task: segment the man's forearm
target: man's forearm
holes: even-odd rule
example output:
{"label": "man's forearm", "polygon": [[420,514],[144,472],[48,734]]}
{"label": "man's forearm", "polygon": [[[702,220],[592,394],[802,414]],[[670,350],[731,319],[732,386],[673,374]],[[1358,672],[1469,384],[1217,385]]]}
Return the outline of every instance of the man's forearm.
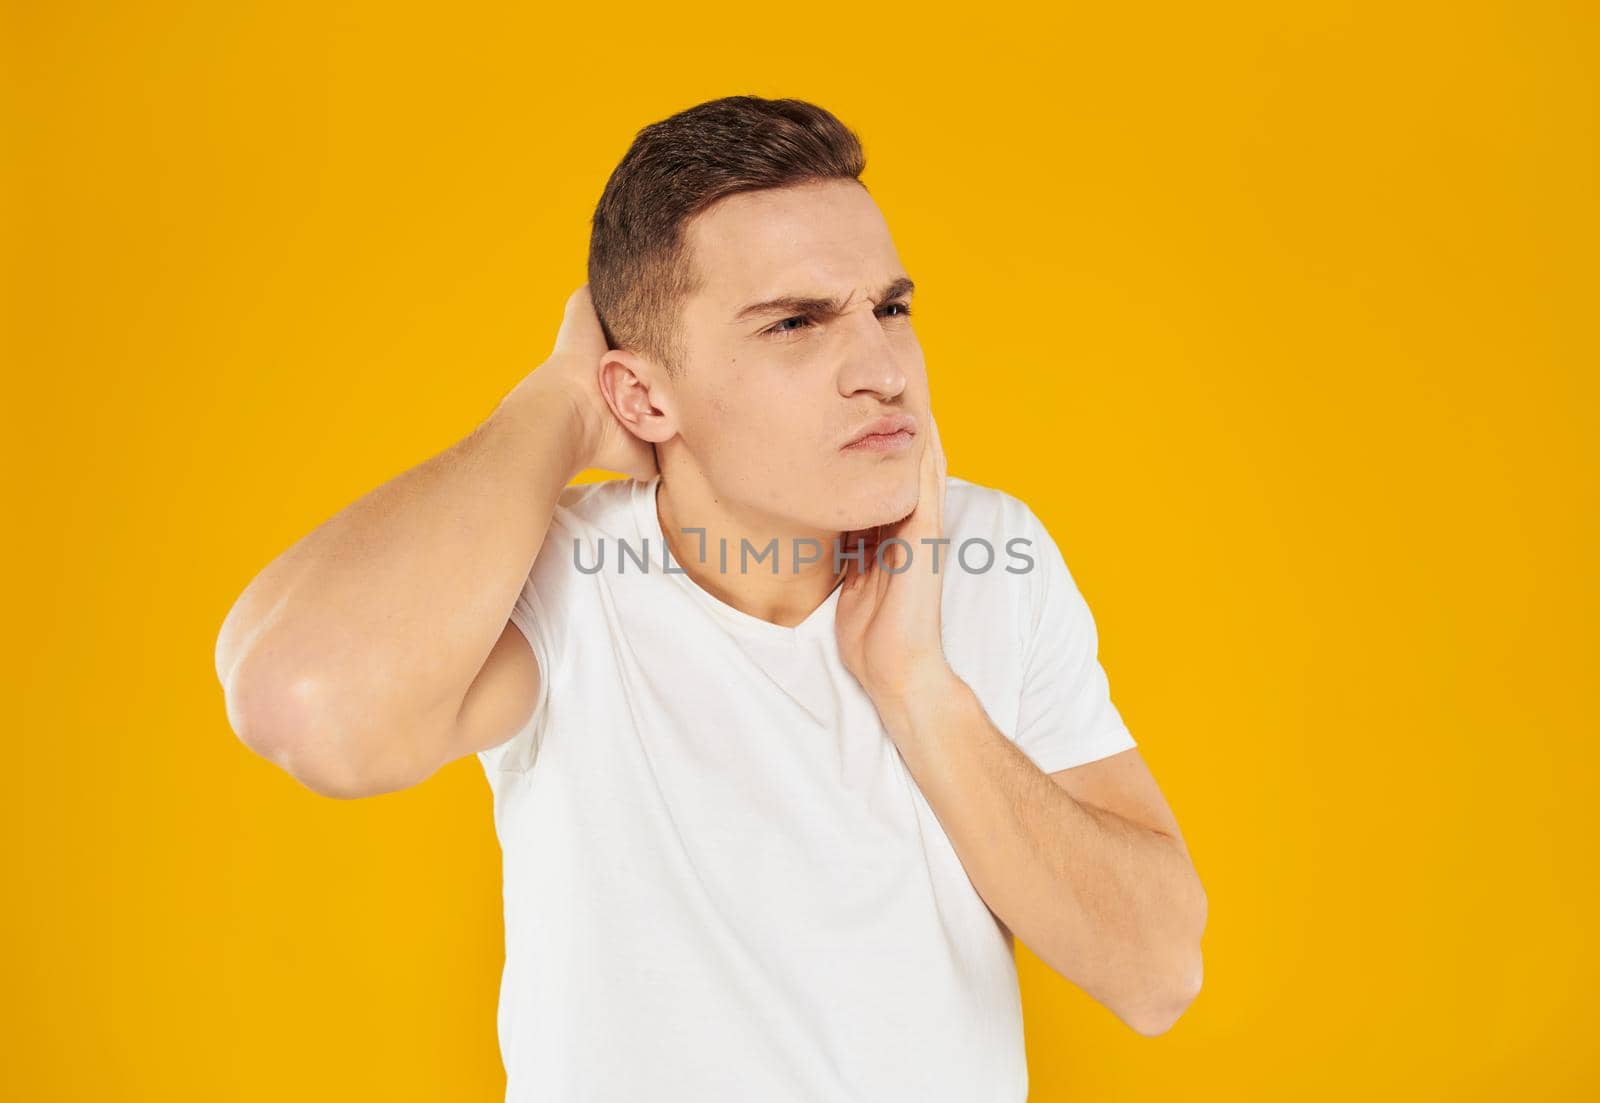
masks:
{"label": "man's forearm", "polygon": [[902,704],[879,709],[917,784],[938,817],[977,891],[996,915],[1048,965],[1095,997],[1140,1033],[1160,1033],[1176,1019],[1198,991],[1206,897],[1179,840],[1075,799],[992,724],[971,688],[953,674],[942,675]]}
{"label": "man's forearm", "polygon": [[545,538],[559,493],[582,467],[584,423],[564,391],[528,378],[467,438],[356,500],[282,554],[253,579],[231,610],[218,641],[216,663],[239,735],[259,750],[271,745],[274,758],[357,759],[379,754],[396,777],[424,776],[437,766],[438,748],[416,738],[449,723],[506,624],[506,618]]}

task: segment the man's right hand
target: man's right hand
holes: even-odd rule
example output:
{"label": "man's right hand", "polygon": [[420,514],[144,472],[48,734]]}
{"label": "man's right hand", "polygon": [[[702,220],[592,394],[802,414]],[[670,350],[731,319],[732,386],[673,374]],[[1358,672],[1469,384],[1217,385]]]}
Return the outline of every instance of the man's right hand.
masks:
{"label": "man's right hand", "polygon": [[585,431],[582,452],[584,466],[613,471],[645,481],[659,473],[653,444],[636,437],[619,422],[599,389],[598,368],[608,347],[586,283],[572,292],[567,301],[563,320],[550,356],[518,386],[555,386],[574,403]]}

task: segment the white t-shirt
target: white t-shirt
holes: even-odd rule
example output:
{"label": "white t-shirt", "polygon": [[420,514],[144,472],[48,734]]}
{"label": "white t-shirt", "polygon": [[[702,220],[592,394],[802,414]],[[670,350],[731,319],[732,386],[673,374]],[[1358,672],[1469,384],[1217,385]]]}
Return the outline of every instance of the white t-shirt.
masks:
{"label": "white t-shirt", "polygon": [[[511,618],[528,638],[544,676],[531,721],[504,744],[478,754],[492,789],[502,857],[506,952],[497,1025],[510,1103],[588,1103],[592,1101],[1021,1103],[1028,1093],[1021,1006],[1011,935],[984,904],[864,691],[840,661],[834,631],[838,588],[798,627],[781,627],[730,607],[693,582],[676,559],[663,571],[664,540],[656,507],[657,478],[568,486]],[[941,557],[944,646],[950,667],[972,687],[993,723],[1048,773],[1088,762],[1136,745],[1108,694],[1092,616],[1050,535],[1026,504],[1006,493],[949,476]]]}

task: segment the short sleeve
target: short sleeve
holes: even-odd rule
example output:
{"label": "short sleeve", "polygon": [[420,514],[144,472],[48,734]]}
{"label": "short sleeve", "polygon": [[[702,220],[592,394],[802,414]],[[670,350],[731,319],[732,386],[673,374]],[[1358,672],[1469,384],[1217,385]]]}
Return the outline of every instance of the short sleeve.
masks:
{"label": "short sleeve", "polygon": [[486,771],[526,772],[533,765],[548,725],[551,689],[560,673],[558,656],[564,654],[561,644],[570,607],[574,573],[571,569],[571,525],[564,509],[558,505],[539,552],[510,613],[510,621],[521,631],[538,663],[540,674],[537,698],[531,717],[515,734],[497,746],[477,753]]}
{"label": "short sleeve", "polygon": [[1023,504],[1023,530],[1030,539],[1034,566],[1027,573],[1028,610],[1024,618],[1023,671],[1019,712],[1013,740],[1046,774],[1082,764],[1137,746],[1110,696],[1108,680],[1098,657],[1098,636],[1094,619],[1054,539],[1030,508]]}

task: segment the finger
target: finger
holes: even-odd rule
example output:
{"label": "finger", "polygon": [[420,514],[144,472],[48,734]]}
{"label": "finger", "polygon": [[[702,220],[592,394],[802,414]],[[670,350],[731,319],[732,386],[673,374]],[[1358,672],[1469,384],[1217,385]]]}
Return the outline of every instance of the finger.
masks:
{"label": "finger", "polygon": [[920,535],[936,538],[942,534],[942,519],[945,485],[945,466],[942,447],[935,418],[930,409],[928,440],[924,447],[921,468],[921,481],[917,511],[917,526]]}
{"label": "finger", "polygon": [[565,304],[563,317],[554,346],[554,352],[605,353],[605,339],[593,302],[589,286],[586,282],[571,292]]}
{"label": "finger", "polygon": [[846,531],[840,538],[840,557],[849,556],[844,561],[844,570],[847,584],[854,584],[865,572],[866,565],[873,553],[876,528]]}

